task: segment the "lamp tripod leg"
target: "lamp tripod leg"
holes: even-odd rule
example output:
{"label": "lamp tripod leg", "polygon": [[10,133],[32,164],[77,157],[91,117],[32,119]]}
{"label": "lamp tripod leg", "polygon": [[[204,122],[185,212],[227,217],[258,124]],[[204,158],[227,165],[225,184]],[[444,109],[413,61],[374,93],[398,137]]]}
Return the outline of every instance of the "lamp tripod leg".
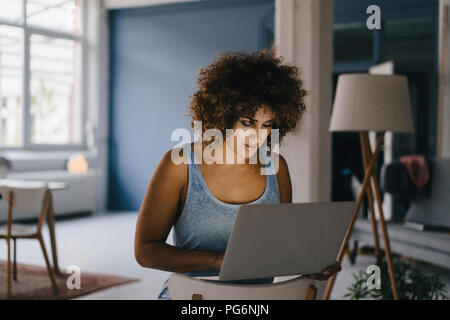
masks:
{"label": "lamp tripod leg", "polygon": [[[376,260],[379,266],[381,262],[381,257],[379,241],[378,228],[375,213],[373,194],[371,181],[369,181],[366,191],[367,198],[369,207],[369,211],[372,228],[372,231],[374,239],[374,245]],[[363,132],[360,132],[360,140],[361,148],[363,163],[364,170],[366,170],[370,157],[368,153],[370,152],[370,145],[366,145],[365,136]]]}
{"label": "lamp tripod leg", "polygon": [[[375,164],[375,160],[379,153],[382,141],[383,141],[384,133],[382,133],[378,138],[374,154],[366,168],[364,178],[361,186],[361,190],[356,201],[356,205],[353,213],[352,218],[348,227],[342,244],[336,261],[340,264],[341,263],[347,247],[348,243],[350,237],[359,212],[359,210],[369,182],[370,174]],[[328,300],[335,282],[336,274],[330,278],[322,298],[324,300]]]}
{"label": "lamp tripod leg", "polygon": [[[389,237],[388,236],[387,228],[385,223],[379,187],[378,180],[372,168],[370,168],[370,173],[372,176],[374,184],[374,188],[377,205],[379,213],[379,217],[382,234],[385,248],[385,252],[388,269],[390,278],[391,286],[392,291],[394,300],[398,300],[398,295],[397,291],[395,275],[392,260]],[[364,138],[365,144],[366,144],[366,149],[370,157],[374,157],[376,155],[372,155],[370,149],[367,148],[369,145],[369,141],[367,133],[365,133]]]}

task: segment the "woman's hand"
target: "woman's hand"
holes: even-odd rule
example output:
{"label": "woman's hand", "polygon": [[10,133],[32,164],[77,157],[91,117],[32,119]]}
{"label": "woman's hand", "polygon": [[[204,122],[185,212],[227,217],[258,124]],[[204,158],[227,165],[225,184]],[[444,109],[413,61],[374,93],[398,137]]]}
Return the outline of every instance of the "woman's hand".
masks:
{"label": "woman's hand", "polygon": [[218,252],[214,254],[213,265],[213,269],[218,270],[220,270],[222,266],[223,261],[225,252]]}
{"label": "woman's hand", "polygon": [[339,263],[336,261],[334,264],[323,269],[321,273],[315,274],[303,275],[302,277],[309,279],[320,280],[326,280],[330,278],[330,277],[334,275],[342,269]]}

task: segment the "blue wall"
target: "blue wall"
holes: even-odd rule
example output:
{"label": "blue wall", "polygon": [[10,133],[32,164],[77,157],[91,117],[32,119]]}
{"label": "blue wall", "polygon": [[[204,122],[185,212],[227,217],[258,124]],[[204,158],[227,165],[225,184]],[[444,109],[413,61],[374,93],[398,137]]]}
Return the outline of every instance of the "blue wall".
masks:
{"label": "blue wall", "polygon": [[234,50],[256,51],[268,46],[270,35],[273,30],[274,0],[213,0],[188,3],[183,3],[142,8],[110,11],[110,114],[109,191],[109,210],[138,210],[144,196],[146,188],[153,172],[163,154],[176,144],[169,139],[172,131],[177,128],[190,128],[190,119],[187,115],[189,97],[195,90],[195,78],[199,68],[207,65],[215,58],[217,53]]}

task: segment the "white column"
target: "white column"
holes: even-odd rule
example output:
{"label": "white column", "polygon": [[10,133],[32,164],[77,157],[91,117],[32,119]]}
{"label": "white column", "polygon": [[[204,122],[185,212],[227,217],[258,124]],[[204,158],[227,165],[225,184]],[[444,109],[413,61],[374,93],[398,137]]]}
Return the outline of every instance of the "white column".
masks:
{"label": "white column", "polygon": [[107,208],[108,182],[108,154],[109,124],[107,120],[109,117],[108,86],[109,78],[108,27],[107,12],[104,6],[103,0],[93,1],[85,0],[86,10],[86,17],[85,62],[87,65],[84,81],[87,95],[86,96],[86,136],[87,147],[89,151],[89,163],[93,168],[100,169],[102,175],[97,178],[96,189],[96,206],[95,213],[100,214],[105,213]]}
{"label": "white column", "polygon": [[437,157],[442,158],[450,158],[450,62],[450,0],[440,0],[439,21],[439,97],[438,112],[437,153]]}
{"label": "white column", "polygon": [[328,129],[331,109],[333,53],[333,0],[275,0],[275,43],[278,55],[283,56],[285,62],[293,63],[300,68],[305,88],[308,92],[306,99],[306,113],[294,132],[287,134],[281,146],[280,151],[288,162],[293,188],[293,202],[306,202],[327,201],[331,200],[331,135]]}

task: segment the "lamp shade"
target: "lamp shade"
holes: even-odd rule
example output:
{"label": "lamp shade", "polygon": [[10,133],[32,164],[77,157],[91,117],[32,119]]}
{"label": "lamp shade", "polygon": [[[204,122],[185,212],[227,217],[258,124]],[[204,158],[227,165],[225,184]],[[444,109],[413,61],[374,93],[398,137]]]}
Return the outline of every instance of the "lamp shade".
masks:
{"label": "lamp shade", "polygon": [[410,99],[407,80],[406,76],[394,75],[378,75],[372,74],[359,73],[355,74],[344,74],[339,76],[336,91],[329,131],[387,131],[412,133],[414,131],[411,110]]}

